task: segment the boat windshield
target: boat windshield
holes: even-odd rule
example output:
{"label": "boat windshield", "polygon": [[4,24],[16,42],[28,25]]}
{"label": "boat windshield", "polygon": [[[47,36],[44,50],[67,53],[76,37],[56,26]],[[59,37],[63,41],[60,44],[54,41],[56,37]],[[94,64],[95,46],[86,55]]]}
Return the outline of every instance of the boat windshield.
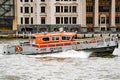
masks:
{"label": "boat windshield", "polygon": [[69,40],[70,38],[70,36],[62,36],[62,40]]}
{"label": "boat windshield", "polygon": [[59,40],[59,36],[52,36],[52,40],[55,41],[55,40]]}
{"label": "boat windshield", "polygon": [[41,39],[44,41],[49,41],[50,40],[49,37],[45,37]]}

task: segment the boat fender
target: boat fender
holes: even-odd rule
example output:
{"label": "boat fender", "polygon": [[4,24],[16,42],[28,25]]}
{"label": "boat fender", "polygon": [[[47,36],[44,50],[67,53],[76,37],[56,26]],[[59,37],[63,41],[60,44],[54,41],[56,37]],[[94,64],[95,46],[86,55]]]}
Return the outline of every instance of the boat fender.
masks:
{"label": "boat fender", "polygon": [[16,46],[15,47],[15,52],[22,52],[23,48],[22,50],[22,46],[18,45]]}
{"label": "boat fender", "polygon": [[75,42],[72,44],[76,44],[74,45],[80,44],[80,42]]}
{"label": "boat fender", "polygon": [[77,42],[77,44],[80,44],[80,42]]}

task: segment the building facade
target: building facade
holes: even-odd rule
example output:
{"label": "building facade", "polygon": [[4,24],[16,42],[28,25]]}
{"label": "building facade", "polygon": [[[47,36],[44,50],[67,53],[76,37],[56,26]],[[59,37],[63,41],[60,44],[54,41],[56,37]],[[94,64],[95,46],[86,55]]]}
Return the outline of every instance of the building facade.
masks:
{"label": "building facade", "polygon": [[13,1],[15,0],[1,0],[0,3],[0,30],[14,30],[14,26],[15,24],[13,23],[16,23],[15,20],[16,22],[15,17],[15,10],[14,5],[15,7],[15,1],[17,0]]}
{"label": "building facade", "polygon": [[[76,30],[79,32],[119,32],[120,30],[120,0],[14,0],[14,16],[16,16],[12,19],[13,21],[13,25],[11,29],[13,30],[17,29],[20,32],[33,32],[50,31],[55,31],[62,27],[65,29],[63,30],[70,31]],[[7,0],[3,0],[4,1],[0,4],[6,3]],[[4,8],[3,10],[5,10]],[[8,0],[9,1],[11,0]],[[5,15],[5,12],[4,13]]]}
{"label": "building facade", "polygon": [[18,0],[17,5],[18,6],[17,8],[19,17],[18,15],[18,30],[21,31],[28,31],[39,32],[48,30],[49,31],[55,31],[59,29],[60,27],[64,27],[66,31],[67,30],[69,31],[75,29],[79,30],[79,26],[83,25],[85,26],[86,21],[81,19],[85,19],[85,15],[84,17],[83,12],[85,13],[86,12],[83,8],[82,4],[85,4],[85,0],[54,0]]}
{"label": "building facade", "polygon": [[86,22],[88,30],[89,31],[99,32],[102,31],[102,32],[107,31],[116,32],[116,30],[119,30],[119,26],[120,22],[119,23],[119,18],[118,14],[120,14],[119,12],[120,12],[119,8],[120,9],[119,3],[120,5],[120,0],[86,0]]}

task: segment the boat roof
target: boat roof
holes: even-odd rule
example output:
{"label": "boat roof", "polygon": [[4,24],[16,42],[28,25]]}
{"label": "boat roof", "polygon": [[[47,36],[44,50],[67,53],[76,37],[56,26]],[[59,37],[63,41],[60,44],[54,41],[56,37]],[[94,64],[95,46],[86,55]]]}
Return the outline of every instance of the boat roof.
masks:
{"label": "boat roof", "polygon": [[77,33],[75,32],[51,32],[49,33],[46,32],[42,33],[34,34],[35,37],[44,37],[45,35],[45,37],[49,36],[47,37],[52,36],[62,36],[60,35],[65,36],[63,35],[68,36],[73,36]]}

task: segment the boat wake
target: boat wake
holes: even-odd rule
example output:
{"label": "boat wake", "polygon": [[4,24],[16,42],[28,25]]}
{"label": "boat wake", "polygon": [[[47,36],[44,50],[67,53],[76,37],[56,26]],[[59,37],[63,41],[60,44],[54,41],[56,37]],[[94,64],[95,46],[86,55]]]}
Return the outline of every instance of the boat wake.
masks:
{"label": "boat wake", "polygon": [[78,51],[72,50],[68,50],[70,51],[66,51],[58,53],[46,54],[33,56],[36,57],[48,57],[61,58],[88,58],[90,56],[91,52]]}
{"label": "boat wake", "polygon": [[0,54],[2,54],[3,48],[3,44],[0,44]]}

